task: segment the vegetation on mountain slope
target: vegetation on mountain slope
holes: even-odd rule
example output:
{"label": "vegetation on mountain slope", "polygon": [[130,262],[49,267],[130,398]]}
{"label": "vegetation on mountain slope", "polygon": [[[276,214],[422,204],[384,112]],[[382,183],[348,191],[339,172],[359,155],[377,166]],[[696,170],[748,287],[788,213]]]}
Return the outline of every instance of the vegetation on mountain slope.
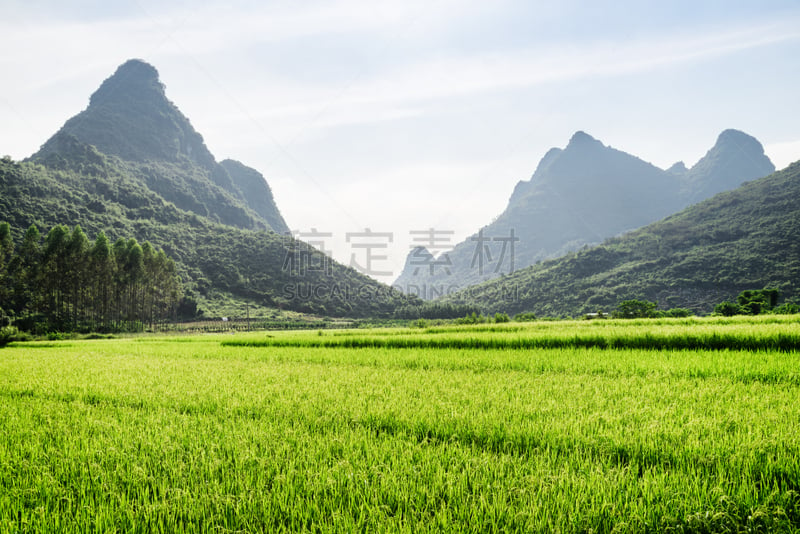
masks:
{"label": "vegetation on mountain slope", "polygon": [[484,312],[533,312],[540,316],[576,315],[610,309],[619,302],[629,299],[644,299],[658,303],[660,308],[687,308],[699,313],[709,313],[720,301],[733,299],[744,290],[768,287],[776,289],[789,300],[800,297],[800,204],[800,161],[781,171],[716,196],[651,225],[557,259],[546,261],[503,277],[448,296],[442,301],[479,306]]}
{"label": "vegetation on mountain slope", "polygon": [[92,236],[104,231],[110,241],[133,236],[140,242],[149,241],[177,262],[176,268],[183,280],[188,302],[184,312],[192,315],[191,297],[218,290],[261,305],[332,316],[377,317],[391,316],[396,307],[418,303],[418,299],[406,296],[324,256],[310,247],[290,237],[264,230],[247,230],[219,223],[175,206],[126,173],[116,158],[106,157],[91,147],[81,145],[76,154],[62,155],[62,168],[51,168],[35,162],[15,162],[8,158],[0,159],[0,214],[9,223],[15,239],[19,241],[27,228],[34,224],[41,228],[50,228],[62,224],[79,225]]}

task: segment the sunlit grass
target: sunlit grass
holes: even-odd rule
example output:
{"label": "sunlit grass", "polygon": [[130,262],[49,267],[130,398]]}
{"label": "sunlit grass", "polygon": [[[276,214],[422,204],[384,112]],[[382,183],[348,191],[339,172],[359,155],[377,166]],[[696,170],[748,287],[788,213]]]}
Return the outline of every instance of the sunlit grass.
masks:
{"label": "sunlit grass", "polygon": [[586,348],[666,350],[701,350],[800,351],[800,320],[791,316],[773,318],[736,319],[718,318],[669,319],[642,321],[576,321],[454,326],[420,329],[390,329],[366,331],[353,330],[325,333],[296,332],[269,334],[253,334],[222,342],[229,346],[284,346],[307,347],[468,349],[531,349]]}
{"label": "sunlit grass", "polygon": [[401,339],[531,335],[540,331],[556,337],[570,331],[637,335],[694,331],[696,335],[729,334],[751,329],[757,336],[796,330],[797,322],[740,321],[535,323],[524,328],[402,329],[372,331],[254,334],[17,344],[0,351],[0,532],[152,531],[387,531],[682,532],[796,531],[800,526],[799,352],[562,348],[536,350],[378,347],[231,346],[225,340]]}

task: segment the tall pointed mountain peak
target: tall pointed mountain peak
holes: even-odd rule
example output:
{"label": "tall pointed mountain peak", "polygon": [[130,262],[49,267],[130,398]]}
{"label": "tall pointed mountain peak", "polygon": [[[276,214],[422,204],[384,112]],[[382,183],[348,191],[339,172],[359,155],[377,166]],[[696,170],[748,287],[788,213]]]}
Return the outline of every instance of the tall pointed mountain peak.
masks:
{"label": "tall pointed mountain peak", "polygon": [[181,209],[230,225],[242,228],[270,228],[283,234],[288,228],[278,209],[266,180],[260,173],[237,162],[218,163],[188,119],[168,98],[158,72],[153,66],[139,59],[131,59],[120,65],[112,75],[104,81],[91,97],[87,108],[70,119],[32,156],[32,160],[80,167],[85,161],[88,148],[94,147],[98,153],[119,158],[127,172],[150,190]]}
{"label": "tall pointed mountain peak", "polygon": [[[59,133],[68,133],[87,144],[93,145],[101,152],[134,162],[155,161],[175,163],[186,160],[212,172],[217,163],[205,145],[202,137],[192,126],[189,121],[166,96],[164,87],[155,68],[142,60],[132,59],[119,66],[114,74],[103,82],[91,97],[89,107],[66,122]],[[54,151],[49,140],[35,156],[44,156]]]}
{"label": "tall pointed mountain peak", "polygon": [[141,96],[145,93],[152,93],[152,96],[166,98],[163,84],[160,81],[158,72],[155,67],[139,59],[132,59],[119,66],[114,74],[103,82],[99,89],[92,95],[90,101],[90,105],[99,105],[128,97],[135,93]]}

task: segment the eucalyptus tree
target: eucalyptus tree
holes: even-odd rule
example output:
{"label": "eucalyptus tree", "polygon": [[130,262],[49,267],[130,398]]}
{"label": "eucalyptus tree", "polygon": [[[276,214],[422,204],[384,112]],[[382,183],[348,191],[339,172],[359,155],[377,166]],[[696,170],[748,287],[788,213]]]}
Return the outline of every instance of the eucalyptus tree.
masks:
{"label": "eucalyptus tree", "polygon": [[65,249],[66,269],[65,276],[66,292],[65,307],[73,329],[78,327],[79,323],[86,321],[90,314],[87,308],[88,281],[88,264],[89,240],[80,225],[76,225],[67,240]]}
{"label": "eucalyptus tree", "polygon": [[100,232],[92,243],[78,224],[72,231],[64,225],[53,226],[41,244],[41,235],[35,225],[29,228],[21,245],[15,253],[8,225],[0,225],[0,309],[10,311],[30,328],[44,328],[48,330],[120,330],[141,329],[145,323],[153,324],[169,317],[175,310],[182,296],[181,283],[173,260],[146,241],[142,246],[134,239],[119,239],[111,246],[105,233]]}
{"label": "eucalyptus tree", "polygon": [[111,246],[105,233],[101,231],[96,238],[89,255],[89,277],[91,281],[92,295],[93,321],[96,329],[98,325],[105,329],[109,329],[111,321],[111,297],[113,293],[114,271],[114,266]]}

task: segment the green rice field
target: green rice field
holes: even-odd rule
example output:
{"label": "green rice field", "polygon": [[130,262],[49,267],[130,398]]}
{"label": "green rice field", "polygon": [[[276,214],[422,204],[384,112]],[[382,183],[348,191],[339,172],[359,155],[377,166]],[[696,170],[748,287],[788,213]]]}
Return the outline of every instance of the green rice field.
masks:
{"label": "green rice field", "polygon": [[800,320],[796,317],[760,317],[536,322],[365,330],[329,330],[14,343],[0,350],[0,532],[800,532]]}

